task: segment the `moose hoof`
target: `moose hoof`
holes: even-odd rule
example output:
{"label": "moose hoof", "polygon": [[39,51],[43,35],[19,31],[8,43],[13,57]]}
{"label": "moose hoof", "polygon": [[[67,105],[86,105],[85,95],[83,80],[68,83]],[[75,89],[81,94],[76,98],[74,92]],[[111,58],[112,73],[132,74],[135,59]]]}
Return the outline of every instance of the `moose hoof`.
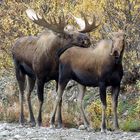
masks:
{"label": "moose hoof", "polygon": [[38,127],[41,127],[42,125],[42,123],[38,122]]}
{"label": "moose hoof", "polygon": [[50,129],[54,129],[55,127],[54,123],[53,125],[52,123],[50,126]]}
{"label": "moose hoof", "polygon": [[58,124],[57,127],[57,129],[61,129],[63,127],[62,124]]}
{"label": "moose hoof", "polygon": [[29,122],[30,126],[31,127],[35,127],[36,126],[36,122],[29,121],[31,122]]}
{"label": "moose hoof", "polygon": [[107,130],[106,129],[102,129],[101,127],[101,133],[107,133]]}
{"label": "moose hoof", "polygon": [[20,128],[21,127],[24,127],[26,125],[23,123],[19,123]]}
{"label": "moose hoof", "polygon": [[92,128],[88,126],[87,128],[86,126],[86,130],[89,132],[93,131],[94,132],[96,131]]}
{"label": "moose hoof", "polygon": [[25,122],[23,121],[19,121],[20,126],[24,126],[25,124]]}
{"label": "moose hoof", "polygon": [[24,126],[25,120],[24,121],[24,116],[22,114],[19,119],[19,124],[22,126]]}
{"label": "moose hoof", "polygon": [[115,128],[114,126],[114,131],[120,131],[119,127],[117,125]]}
{"label": "moose hoof", "polygon": [[114,129],[115,134],[116,133],[119,133],[123,131],[119,129]]}

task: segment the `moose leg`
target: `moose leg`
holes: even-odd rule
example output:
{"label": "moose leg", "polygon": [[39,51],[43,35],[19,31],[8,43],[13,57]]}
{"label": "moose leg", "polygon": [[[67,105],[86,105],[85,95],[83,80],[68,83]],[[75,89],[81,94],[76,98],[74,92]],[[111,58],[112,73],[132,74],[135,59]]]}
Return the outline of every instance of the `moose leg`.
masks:
{"label": "moose leg", "polygon": [[17,72],[16,70],[16,77],[18,82],[19,88],[19,95],[20,109],[19,123],[22,125],[24,124],[24,104],[23,106],[24,102],[24,97],[25,83],[25,76],[22,72],[18,70]]}
{"label": "moose leg", "polygon": [[[67,82],[62,83],[64,84],[58,84],[58,88],[57,95],[53,110],[50,122],[50,127],[53,128],[54,126],[55,121],[55,117],[58,105],[59,105],[60,109],[61,108],[62,98],[63,93],[65,88],[67,84]],[[60,126],[62,126],[62,118],[61,120],[58,120]],[[61,118],[61,115],[60,114],[58,115],[60,118],[57,119],[60,119]],[[59,113],[61,113],[61,110],[62,109],[57,110],[60,111]]]}
{"label": "moose leg", "polygon": [[[62,116],[61,111],[62,101],[62,97],[57,108],[57,118],[58,124],[57,128],[60,129],[58,128],[62,128]],[[56,93],[58,90],[58,80],[56,80]]]}
{"label": "moose leg", "polygon": [[120,88],[120,86],[115,86],[117,87],[112,87],[112,106],[114,115],[114,119],[113,124],[115,129],[118,129],[119,128],[118,121],[117,111],[118,99]]}
{"label": "moose leg", "polygon": [[[58,128],[62,128],[62,116],[61,111],[62,101],[62,97],[61,99],[58,106],[57,111],[57,118],[58,124],[57,128],[60,129]],[[56,80],[56,93],[58,90],[58,80]]]}
{"label": "moose leg", "polygon": [[88,130],[90,129],[89,124],[89,123],[85,114],[83,104],[82,103],[85,91],[86,87],[80,84],[78,84],[79,92],[77,100],[78,107],[80,111],[81,116],[82,114],[82,120],[83,118],[85,128]]}
{"label": "moose leg", "polygon": [[29,110],[30,118],[30,122],[31,126],[35,126],[36,124],[34,116],[32,109],[31,100],[31,96],[30,98],[31,94],[31,93],[33,89],[35,84],[35,80],[34,80],[29,77],[28,78],[28,86],[27,97],[27,101]]}
{"label": "moose leg", "polygon": [[[57,119],[58,123],[57,128],[59,128],[57,129],[62,128],[62,116],[61,112],[62,102],[62,97],[61,99],[58,106],[57,111]],[[58,89],[58,81],[56,79],[56,93]]]}
{"label": "moose leg", "polygon": [[102,105],[102,117],[101,128],[101,132],[106,132],[106,121],[105,123],[106,115],[106,110],[107,106],[106,99],[106,88],[104,83],[102,82],[100,82],[99,85],[100,97]]}
{"label": "moose leg", "polygon": [[44,94],[43,96],[44,92],[44,86],[45,82],[41,80],[37,79],[37,93],[39,101],[39,110],[38,117],[37,122],[38,120],[38,126],[41,126],[42,124],[42,107],[44,99]]}
{"label": "moose leg", "polygon": [[62,128],[62,111],[61,113],[62,105],[62,96],[61,98],[58,105],[57,112],[57,119],[58,123],[57,128]]}

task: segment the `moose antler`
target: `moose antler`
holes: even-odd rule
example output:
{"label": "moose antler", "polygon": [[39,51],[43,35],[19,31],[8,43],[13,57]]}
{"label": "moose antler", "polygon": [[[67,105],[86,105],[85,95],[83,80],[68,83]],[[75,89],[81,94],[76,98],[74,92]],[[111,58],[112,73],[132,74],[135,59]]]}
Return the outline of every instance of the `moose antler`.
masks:
{"label": "moose antler", "polygon": [[84,13],[82,12],[81,11],[81,16],[84,18],[85,28],[79,32],[83,33],[90,32],[94,30],[100,25],[100,20],[99,22],[96,26],[96,19],[94,15],[93,14],[93,19],[92,23],[89,23]]}
{"label": "moose antler", "polygon": [[26,12],[28,17],[35,23],[39,25],[47,28],[55,32],[60,33],[64,33],[64,29],[67,24],[67,22],[65,20],[64,14],[61,16],[59,16],[58,21],[58,23],[55,17],[53,15],[52,19],[51,17],[49,17],[50,23],[46,21],[47,20],[43,17],[42,17],[38,14],[32,9],[27,9]]}
{"label": "moose antler", "polygon": [[71,13],[69,13],[69,16],[73,18],[74,18],[74,19],[80,28],[80,30],[83,30],[85,27],[85,23],[83,19],[78,17],[76,17]]}

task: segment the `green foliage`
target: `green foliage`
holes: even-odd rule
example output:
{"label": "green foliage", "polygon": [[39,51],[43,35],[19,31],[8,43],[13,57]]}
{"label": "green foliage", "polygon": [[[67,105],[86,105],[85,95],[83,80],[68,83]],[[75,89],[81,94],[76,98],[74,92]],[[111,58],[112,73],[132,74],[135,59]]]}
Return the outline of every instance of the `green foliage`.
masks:
{"label": "green foliage", "polygon": [[140,89],[140,80],[137,80],[136,82],[136,86],[139,91]]}
{"label": "green foliage", "polygon": [[120,128],[125,131],[139,131],[140,127],[140,121],[139,123],[140,115],[139,117],[140,111],[140,97],[139,99],[136,95],[136,98],[133,94],[131,97],[126,99],[127,100],[122,100],[119,102],[118,113],[119,111],[119,116],[121,116],[120,124]]}
{"label": "green foliage", "polygon": [[139,117],[140,111],[140,98],[139,96],[136,103],[136,107],[135,110],[137,118],[139,118],[140,120],[140,115]]}
{"label": "green foliage", "polygon": [[[136,96],[138,95],[137,94],[135,95],[132,94],[130,97],[130,95],[125,99],[120,98],[119,100],[118,109],[118,113],[120,128],[125,131],[139,131],[140,129],[140,121],[139,123],[140,115],[139,117],[140,111],[140,98]],[[86,111],[88,112],[88,116],[91,124],[94,129],[100,129],[101,120],[101,116],[102,108],[100,99],[98,97],[98,99],[94,101],[89,105],[87,106]],[[112,105],[111,96],[108,96],[107,99],[107,108],[106,112],[107,118],[106,116],[107,122],[107,127],[111,129],[113,128],[113,122],[112,124],[113,118]]]}
{"label": "green foliage", "polygon": [[121,122],[121,126],[120,126],[122,130],[127,131],[134,131],[132,132],[137,131],[137,133],[140,129],[140,121],[138,120],[130,119],[132,120],[125,120],[122,124]]}

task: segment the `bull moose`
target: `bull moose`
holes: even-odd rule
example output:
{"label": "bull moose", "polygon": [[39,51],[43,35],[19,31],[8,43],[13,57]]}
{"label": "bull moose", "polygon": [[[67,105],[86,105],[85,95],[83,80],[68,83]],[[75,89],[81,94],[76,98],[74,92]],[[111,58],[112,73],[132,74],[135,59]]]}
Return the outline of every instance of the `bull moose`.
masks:
{"label": "bull moose", "polygon": [[12,48],[12,53],[15,67],[16,77],[18,82],[19,88],[20,113],[20,115],[19,120],[20,124],[24,124],[24,109],[23,102],[25,86],[25,80],[27,80],[29,86],[27,96],[28,108],[29,106],[30,121],[31,125],[35,127],[36,123],[32,109],[31,101],[30,97],[36,81],[37,87],[37,93],[39,101],[39,110],[38,117],[37,121],[39,126],[41,125],[42,121],[42,107],[44,99],[43,95],[44,91],[44,84],[51,80],[55,80],[57,86],[58,78],[58,61],[55,56],[57,51],[61,48],[63,48],[66,46],[72,46],[74,45],[82,47],[89,47],[90,45],[90,41],[89,37],[84,33],[90,32],[98,27],[95,22],[94,20],[90,25],[84,15],[85,24],[85,28],[83,30],[79,31],[68,31],[64,30],[64,29],[67,24],[64,14],[59,17],[58,20],[54,17],[48,21],[43,17],[42,17],[38,14],[32,9],[28,9],[26,12],[30,19],[35,23],[46,28],[48,28],[39,35],[35,36],[28,36],[20,38],[15,43]]}

